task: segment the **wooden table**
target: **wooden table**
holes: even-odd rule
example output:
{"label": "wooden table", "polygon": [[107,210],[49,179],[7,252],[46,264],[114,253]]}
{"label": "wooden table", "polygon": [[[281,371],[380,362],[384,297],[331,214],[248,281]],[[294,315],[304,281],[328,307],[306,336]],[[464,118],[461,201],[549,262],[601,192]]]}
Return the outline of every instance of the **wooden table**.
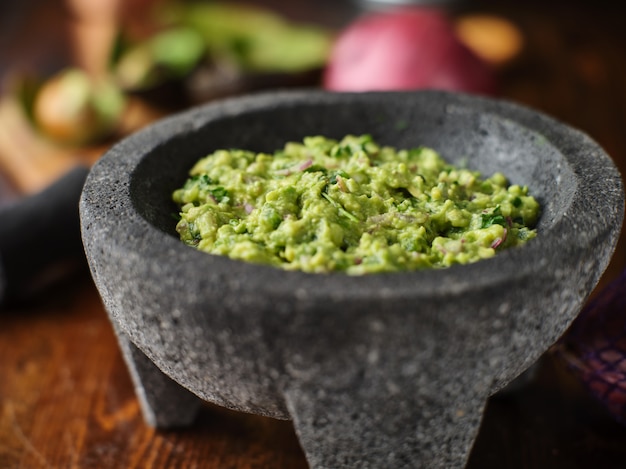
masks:
{"label": "wooden table", "polygon": [[[0,468],[277,468],[307,468],[291,423],[227,411],[206,405],[193,427],[178,431],[156,431],[144,425],[131,383],[100,300],[84,265],[51,290],[31,302],[0,311]],[[514,2],[471,2],[467,8],[500,14],[514,22],[527,38],[522,55],[500,71],[504,97],[533,106],[587,132],[612,155],[622,172],[626,166],[626,31],[622,26],[624,12],[609,2]],[[518,382],[517,389],[491,397],[479,434],[467,468],[626,468],[626,428],[614,422],[555,357],[547,352],[537,364],[534,375]],[[332,14],[333,2],[316,3],[302,2],[264,2],[284,9],[294,16],[307,16],[328,22],[343,18]],[[623,238],[603,281],[602,286],[626,266],[626,257]]]}

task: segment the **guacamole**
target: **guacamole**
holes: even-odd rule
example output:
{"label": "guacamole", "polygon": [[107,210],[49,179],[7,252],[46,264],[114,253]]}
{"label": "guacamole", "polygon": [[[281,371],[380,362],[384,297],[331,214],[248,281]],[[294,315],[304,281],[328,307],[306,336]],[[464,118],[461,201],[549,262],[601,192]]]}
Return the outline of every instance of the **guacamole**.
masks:
{"label": "guacamole", "polygon": [[272,155],[239,149],[217,150],[196,163],[183,187],[174,192],[173,199],[180,207],[180,219],[176,227],[182,241],[205,252],[251,262],[267,264],[285,269],[319,273],[338,271],[356,275],[360,274],[446,267],[456,264],[464,264],[492,257],[500,250],[522,244],[536,236],[535,225],[541,207],[524,186],[510,185],[505,176],[499,173],[483,179],[478,172],[453,166],[442,159],[435,150],[428,148],[397,149],[377,144],[369,135],[349,135],[339,140],[316,136],[304,138],[303,142],[290,142]]}

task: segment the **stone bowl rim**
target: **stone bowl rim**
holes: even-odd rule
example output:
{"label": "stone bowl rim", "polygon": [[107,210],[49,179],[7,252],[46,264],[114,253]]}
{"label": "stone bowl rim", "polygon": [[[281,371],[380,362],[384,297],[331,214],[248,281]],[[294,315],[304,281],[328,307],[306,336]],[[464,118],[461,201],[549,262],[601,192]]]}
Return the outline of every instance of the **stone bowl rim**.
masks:
{"label": "stone bowl rim", "polygon": [[[117,186],[106,189],[124,201],[120,215],[128,217],[127,223],[144,230],[144,239],[129,238],[123,233],[111,232],[111,241],[115,247],[132,255],[141,252],[142,261],[157,264],[170,261],[184,265],[194,265],[193,271],[200,269],[216,269],[224,273],[225,282],[242,277],[249,283],[236,288],[251,291],[262,290],[267,297],[304,299],[322,301],[330,296],[334,299],[368,301],[382,297],[411,299],[440,298],[522,281],[538,274],[549,266],[545,260],[545,252],[559,252],[563,238],[557,232],[564,226],[560,217],[536,239],[522,247],[501,252],[493,258],[466,265],[457,265],[444,269],[351,276],[342,273],[316,274],[285,270],[206,254],[191,248],[149,222],[137,207],[133,191],[135,170],[159,145],[185,132],[198,132],[210,121],[227,117],[236,117],[238,113],[284,105],[293,105],[377,97],[382,98],[388,95],[421,95],[431,99],[440,99],[450,104],[494,114],[544,136],[563,156],[577,178],[578,189],[570,201],[569,208],[578,210],[577,216],[584,216],[610,203],[620,203],[614,192],[598,191],[590,181],[580,176],[593,165],[604,164],[609,171],[616,171],[613,162],[600,146],[586,134],[537,110],[505,100],[441,91],[338,93],[314,90],[264,92],[212,102],[163,119],[115,144],[93,167],[87,179],[81,202],[81,208],[87,194],[95,195],[101,188],[97,178],[103,177],[116,180]],[[577,245],[579,235],[575,231],[571,246]],[[512,263],[520,266],[515,271],[506,266]],[[567,153],[558,146],[567,143]],[[619,192],[624,193],[619,180]],[[116,164],[120,157],[123,164]],[[110,221],[103,220],[105,227]],[[529,257],[537,262],[528,262]]]}

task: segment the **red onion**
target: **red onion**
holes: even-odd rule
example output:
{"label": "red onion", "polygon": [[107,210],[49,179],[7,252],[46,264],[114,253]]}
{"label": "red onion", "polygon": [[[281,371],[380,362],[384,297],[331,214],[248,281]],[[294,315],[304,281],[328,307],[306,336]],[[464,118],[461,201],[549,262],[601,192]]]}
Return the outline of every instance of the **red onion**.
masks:
{"label": "red onion", "polygon": [[465,46],[456,34],[454,23],[443,11],[435,8],[409,7],[389,11],[372,13],[357,19],[341,33],[334,44],[324,76],[323,84],[326,89],[336,91],[404,90],[428,88],[483,94],[494,94],[496,89],[494,72],[490,65]]}

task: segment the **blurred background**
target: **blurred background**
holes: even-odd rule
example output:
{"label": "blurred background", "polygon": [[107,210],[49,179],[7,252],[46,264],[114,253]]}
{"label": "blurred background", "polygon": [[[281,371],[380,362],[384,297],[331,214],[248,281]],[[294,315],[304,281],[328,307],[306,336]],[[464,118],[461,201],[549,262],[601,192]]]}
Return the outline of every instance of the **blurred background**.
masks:
{"label": "blurred background", "polygon": [[[0,5],[0,190],[5,202],[12,196],[37,193],[78,164],[90,166],[113,142],[166,115],[214,100],[239,94],[289,87],[318,87],[336,91],[356,91],[435,88],[503,98],[539,109],[584,131],[601,144],[623,171],[626,145],[622,125],[626,118],[623,14],[625,8],[614,2],[525,1],[455,0],[380,0],[306,1],[257,0],[239,1],[166,0],[27,0]],[[621,243],[611,270],[614,277],[626,260]]]}
{"label": "blurred background", "polygon": [[[114,142],[160,118],[205,103],[235,95],[282,88],[312,87],[338,91],[361,91],[389,89],[445,89],[510,100],[544,112],[587,133],[611,155],[622,174],[626,174],[626,50],[625,7],[616,1],[464,0],[420,2],[383,0],[251,0],[247,1],[157,0],[23,0],[0,3],[0,208],[12,207],[46,190],[75,167],[88,169]],[[52,277],[54,286],[0,310],[0,467],[243,467],[306,468],[291,424],[208,408],[194,428],[173,434],[155,432],[143,425],[134,394],[105,313],[84,266],[76,225],[59,226],[54,239],[44,226],[34,231],[30,214],[42,209],[38,200],[20,220],[21,228],[8,234],[8,212],[0,212],[0,301],[7,283],[6,249],[28,230],[37,239],[48,238],[51,252],[63,241],[74,247],[38,263],[28,258],[28,249],[19,252],[20,282],[30,282],[29,272],[70,255],[80,266]],[[614,417],[626,418],[626,360],[617,360],[621,390],[610,406],[592,397],[576,374],[569,373],[567,364],[549,352],[516,391],[491,399],[468,468],[547,468],[624,467],[626,430]],[[599,292],[617,278],[626,266],[624,234],[612,262],[598,287]],[[60,182],[77,186],[58,200],[69,204],[64,213],[75,218],[82,172]],[[626,356],[626,340],[614,347],[620,357]],[[615,326],[626,330],[624,314]]]}
{"label": "blurred background", "polygon": [[[0,168],[18,191],[32,192],[43,187],[78,160],[90,163],[115,140],[164,115],[218,98],[264,89],[311,85],[338,90],[441,88],[499,96],[537,107],[587,131],[614,155],[616,131],[625,109],[613,105],[601,127],[592,111],[614,99],[611,86],[624,78],[622,52],[617,45],[623,41],[619,4],[601,0],[590,5],[583,2],[516,2],[433,0],[426,2],[403,0],[286,1],[272,0],[225,2],[169,0],[26,0],[0,5],[0,123]],[[362,16],[405,5],[448,15],[444,20],[424,11],[410,22],[391,20],[372,26],[363,25]],[[375,38],[383,32],[395,31],[395,37],[380,42]],[[469,49],[466,55],[455,42]]]}

